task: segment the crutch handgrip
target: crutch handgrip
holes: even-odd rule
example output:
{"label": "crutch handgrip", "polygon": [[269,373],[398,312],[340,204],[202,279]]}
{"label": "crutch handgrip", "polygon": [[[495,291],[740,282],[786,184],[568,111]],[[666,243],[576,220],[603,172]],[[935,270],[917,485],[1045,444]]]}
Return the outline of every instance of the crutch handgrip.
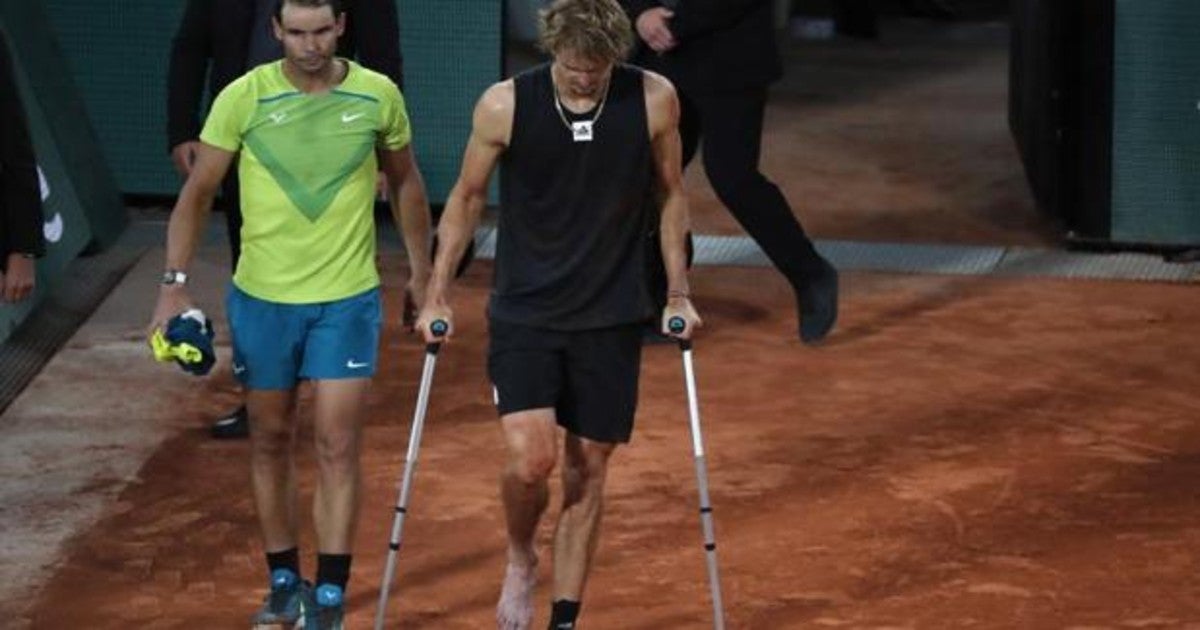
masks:
{"label": "crutch handgrip", "polygon": [[[435,338],[443,338],[449,330],[449,325],[447,321],[443,319],[437,319],[430,323],[430,331]],[[443,342],[439,341],[426,344],[426,353],[436,355],[440,349]]]}
{"label": "crutch handgrip", "polygon": [[[668,331],[674,335],[682,334],[686,328],[686,320],[680,316],[672,316],[668,321]],[[693,347],[690,339],[677,338],[681,350],[689,350]]]}

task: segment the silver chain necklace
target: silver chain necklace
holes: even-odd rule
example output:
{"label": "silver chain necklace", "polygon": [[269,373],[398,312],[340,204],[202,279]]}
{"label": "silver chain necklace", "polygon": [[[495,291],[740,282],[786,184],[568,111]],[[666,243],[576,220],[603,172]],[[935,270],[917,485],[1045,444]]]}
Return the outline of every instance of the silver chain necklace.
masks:
{"label": "silver chain necklace", "polygon": [[571,133],[574,142],[589,142],[593,140],[594,134],[594,126],[602,114],[613,78],[611,74],[606,84],[605,89],[594,116],[589,120],[571,122],[567,117],[558,94],[557,85],[551,72],[554,103],[557,111],[563,123]]}

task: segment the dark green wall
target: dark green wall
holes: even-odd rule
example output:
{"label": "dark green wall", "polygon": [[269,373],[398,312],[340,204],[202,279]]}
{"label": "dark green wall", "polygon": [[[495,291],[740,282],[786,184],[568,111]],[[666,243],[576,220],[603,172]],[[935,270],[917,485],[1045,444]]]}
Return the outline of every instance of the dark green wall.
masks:
{"label": "dark green wall", "polygon": [[0,304],[0,342],[4,341],[53,287],[69,263],[87,248],[102,249],[114,242],[127,225],[125,211],[76,86],[40,3],[17,0],[0,0],[0,28],[12,51],[19,89],[26,112],[42,181],[42,207],[45,224],[46,255],[37,262],[37,289],[32,297],[17,305]]}
{"label": "dark green wall", "polygon": [[1195,0],[1156,0],[1152,2],[1117,2],[1114,39],[1113,159],[1112,164],[1113,202],[1112,225],[1113,241],[1173,244],[1200,244],[1200,3]]}
{"label": "dark green wall", "polygon": [[[122,0],[118,2],[97,2],[93,0],[45,0],[45,7],[83,96],[121,191],[126,194],[175,195],[180,184],[165,154],[165,85],[170,45],[184,4],[183,0]],[[501,3],[496,0],[396,0],[401,19],[401,43],[405,67],[406,97],[416,134],[414,145],[434,203],[442,202],[457,173],[474,103],[482,89],[501,77]]]}

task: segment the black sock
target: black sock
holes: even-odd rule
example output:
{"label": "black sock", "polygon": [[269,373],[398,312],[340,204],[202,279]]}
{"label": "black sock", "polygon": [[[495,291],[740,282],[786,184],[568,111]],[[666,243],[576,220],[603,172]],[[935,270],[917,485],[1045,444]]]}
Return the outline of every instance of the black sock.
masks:
{"label": "black sock", "polygon": [[549,627],[549,630],[572,630],[575,626],[575,622],[579,613],[581,604],[577,601],[565,600],[554,600],[552,607],[552,614]]}
{"label": "black sock", "polygon": [[298,549],[294,547],[283,551],[275,552],[268,552],[265,554],[269,572],[273,573],[276,569],[288,569],[298,576],[300,575]]}
{"label": "black sock", "polygon": [[349,579],[352,556],[348,554],[318,554],[317,561],[317,573],[316,584],[335,584],[344,591]]}

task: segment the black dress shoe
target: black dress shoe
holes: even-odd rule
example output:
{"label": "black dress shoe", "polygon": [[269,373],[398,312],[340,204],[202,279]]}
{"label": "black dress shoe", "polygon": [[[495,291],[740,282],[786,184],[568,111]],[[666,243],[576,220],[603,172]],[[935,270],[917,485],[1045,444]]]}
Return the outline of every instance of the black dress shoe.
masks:
{"label": "black dress shoe", "polygon": [[808,280],[804,286],[796,292],[800,316],[799,331],[801,340],[807,344],[815,344],[824,339],[832,329],[838,316],[838,271],[826,261],[822,260],[822,269]]}
{"label": "black dress shoe", "polygon": [[215,439],[239,439],[249,437],[249,430],[248,417],[246,407],[243,405],[238,407],[235,411],[213,423],[210,428],[211,436]]}

